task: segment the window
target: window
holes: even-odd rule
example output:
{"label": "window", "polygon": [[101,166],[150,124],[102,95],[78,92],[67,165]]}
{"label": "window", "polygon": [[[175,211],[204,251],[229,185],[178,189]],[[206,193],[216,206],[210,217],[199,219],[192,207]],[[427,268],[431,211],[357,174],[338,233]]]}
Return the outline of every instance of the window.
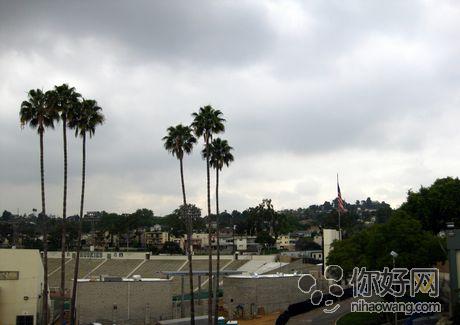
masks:
{"label": "window", "polygon": [[29,316],[29,315],[27,316],[17,316],[16,319],[16,325],[33,325],[33,316]]}

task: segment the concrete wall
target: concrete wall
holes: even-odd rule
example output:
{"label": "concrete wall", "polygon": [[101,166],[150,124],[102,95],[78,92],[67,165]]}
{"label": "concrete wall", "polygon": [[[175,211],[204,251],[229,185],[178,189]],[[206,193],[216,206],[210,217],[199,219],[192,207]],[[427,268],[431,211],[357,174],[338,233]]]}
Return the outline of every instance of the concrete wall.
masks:
{"label": "concrete wall", "polygon": [[298,281],[301,275],[287,275],[283,276],[269,275],[263,275],[258,277],[233,276],[225,277],[223,283],[224,298],[225,306],[229,313],[231,319],[235,318],[237,306],[241,305],[244,311],[243,318],[252,318],[251,314],[255,314],[259,308],[263,308],[265,313],[269,313],[277,311],[283,311],[291,304],[303,301],[309,298],[298,289]]}
{"label": "concrete wall", "polygon": [[106,282],[98,281],[79,281],[77,291],[78,298],[77,305],[77,313],[80,323],[86,323],[98,320],[114,320],[116,323],[129,321],[129,324],[145,324],[147,319],[153,325],[159,320],[168,319],[172,318],[172,303],[171,280],[161,279],[154,280]]}
{"label": "concrete wall", "polygon": [[[276,261],[277,257],[277,255],[239,255],[238,259],[243,260],[250,260],[267,262],[271,262]],[[225,258],[221,256],[221,260]]]}
{"label": "concrete wall", "polygon": [[[32,315],[34,318],[34,324],[37,324],[38,313],[41,312],[41,301],[44,272],[40,254],[38,250],[20,249],[0,249],[0,324],[5,325],[16,325],[16,316],[21,315]],[[10,279],[5,279],[5,271],[19,272],[18,280]]]}

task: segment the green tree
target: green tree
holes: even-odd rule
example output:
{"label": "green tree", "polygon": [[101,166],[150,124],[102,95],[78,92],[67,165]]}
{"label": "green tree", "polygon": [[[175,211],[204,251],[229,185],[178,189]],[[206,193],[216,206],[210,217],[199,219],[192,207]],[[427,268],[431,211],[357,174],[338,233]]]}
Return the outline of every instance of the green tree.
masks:
{"label": "green tree", "polygon": [[[227,140],[223,140],[219,138],[214,138],[209,146],[209,155],[210,153],[209,161],[210,165],[216,170],[216,198],[215,196],[216,204],[216,230],[217,252],[216,277],[216,285],[214,290],[216,298],[219,291],[220,251],[220,234],[219,219],[220,215],[219,206],[219,174],[224,166],[228,167],[230,163],[234,160],[234,158],[231,152],[234,149],[228,144]],[[217,324],[218,314],[218,299],[215,299],[214,316],[215,324]],[[206,160],[206,151],[207,150],[203,149],[202,154]]]}
{"label": "green tree", "polygon": [[145,209],[138,209],[128,217],[133,220],[132,221],[133,227],[136,228],[137,245],[140,247],[144,248],[142,243],[141,242],[141,236],[142,232],[141,228],[145,228],[150,227],[153,225],[154,215],[153,211],[148,209],[143,208]]}
{"label": "green tree", "polygon": [[10,211],[4,210],[1,217],[2,221],[9,221],[14,219],[14,217],[12,213]]}
{"label": "green tree", "polygon": [[[183,205],[182,205],[171,213],[161,218],[161,225],[166,229],[174,236],[178,237],[182,236],[187,233],[188,229],[187,222],[188,224],[188,220],[184,219]],[[202,211],[194,205],[190,204],[187,204],[187,212],[192,219],[192,229],[199,231],[205,231],[206,227],[204,219],[200,217]]]}
{"label": "green tree", "polygon": [[444,261],[446,257],[443,248],[445,244],[441,239],[422,229],[421,223],[404,212],[398,211],[384,224],[376,224],[341,241],[336,241],[332,244],[333,248],[327,259],[327,264],[334,264],[339,265],[343,268],[346,275],[350,276],[354,267],[365,267],[371,270],[381,270],[386,266],[392,268],[392,258],[389,252],[394,251],[399,255],[396,261],[396,266],[409,268],[418,267],[432,267],[437,261]]}
{"label": "green tree", "polygon": [[301,251],[313,250],[317,250],[321,249],[321,246],[315,242],[314,242],[312,238],[300,238],[296,241],[295,245],[295,249]]}
{"label": "green tree", "polygon": [[437,179],[431,186],[427,187],[422,186],[418,192],[409,191],[406,202],[401,205],[401,210],[418,219],[421,223],[424,230],[428,230],[435,234],[446,228],[446,223],[452,221],[458,226],[460,226],[460,180],[457,178],[445,177],[447,178]]}
{"label": "green tree", "polygon": [[108,231],[110,238],[110,246],[113,247],[114,245],[114,235],[119,236],[126,231],[126,226],[125,217],[121,215],[114,213],[103,213],[98,224],[98,229],[103,232]]}
{"label": "green tree", "polygon": [[269,248],[273,246],[276,242],[275,238],[274,238],[266,231],[261,231],[257,236],[255,242],[268,247]]}
{"label": "green tree", "polygon": [[54,128],[54,122],[58,117],[58,113],[49,106],[49,92],[44,93],[42,90],[38,89],[28,91],[28,100],[22,102],[19,115],[20,115],[21,128],[27,124],[33,129],[37,129],[39,135],[40,147],[40,168],[41,190],[41,203],[42,207],[41,211],[41,215],[44,220],[43,225],[43,246],[44,274],[43,297],[44,297],[42,307],[42,323],[46,323],[48,319],[48,265],[47,252],[48,248],[47,241],[47,223],[45,199],[44,170],[44,147],[43,143],[44,133],[46,128]]}
{"label": "green tree", "polygon": [[184,154],[189,154],[192,152],[194,144],[197,142],[196,138],[193,136],[191,127],[180,124],[174,126],[170,126],[167,130],[167,135],[163,139],[165,149],[179,160],[181,182],[183,201],[183,209],[182,209],[184,220],[187,220],[187,253],[189,269],[189,277],[190,295],[191,299],[190,304],[191,324],[195,325],[195,316],[194,297],[193,292],[194,288],[193,281],[192,252],[192,216],[187,210],[187,205],[183,165]]}
{"label": "green tree", "polygon": [[382,202],[380,206],[377,208],[376,215],[376,223],[384,223],[388,221],[393,212],[393,211],[388,203]]}
{"label": "green tree", "polygon": [[[210,143],[212,140],[212,136],[225,131],[224,124],[225,120],[222,116],[222,112],[209,105],[200,108],[198,113],[193,113],[192,115],[194,119],[191,126],[197,138],[203,137],[204,139],[206,155],[207,189],[208,231],[209,251],[209,266],[208,275],[209,279],[212,279],[212,249],[211,245],[212,229],[211,210],[210,187]],[[208,290],[208,323],[212,324],[212,281],[209,281]]]}
{"label": "green tree", "polygon": [[74,275],[72,288],[71,309],[71,325],[75,324],[75,316],[76,290],[79,268],[79,259],[81,247],[82,227],[82,222],[84,210],[85,185],[86,183],[86,137],[88,133],[90,139],[95,134],[96,128],[104,123],[104,117],[102,113],[102,109],[95,100],[90,100],[84,99],[79,103],[69,107],[68,117],[70,118],[69,122],[69,126],[75,130],[75,136],[80,136],[82,139],[82,180],[81,187],[80,210],[77,234],[76,259],[75,260]]}
{"label": "green tree", "polygon": [[61,86],[55,86],[54,90],[50,91],[49,101],[51,106],[60,113],[60,119],[62,120],[63,140],[64,164],[63,203],[61,235],[61,266],[60,270],[61,275],[60,286],[60,320],[61,324],[65,324],[64,315],[65,312],[64,307],[65,276],[65,260],[66,238],[66,217],[67,195],[67,169],[68,165],[67,160],[67,137],[68,117],[71,112],[79,102],[80,94],[76,92],[75,87],[70,87],[66,84],[62,84]]}
{"label": "green tree", "polygon": [[279,235],[289,233],[289,232],[299,228],[299,224],[297,220],[291,216],[289,216],[285,213],[280,213],[275,211],[271,199],[263,199],[261,203],[256,207],[252,207],[244,211],[243,214],[246,214],[248,219],[247,224],[250,233],[257,235],[259,232],[264,231],[268,232],[276,240]]}
{"label": "green tree", "polygon": [[137,209],[133,214],[132,212],[131,217],[135,219],[136,221],[135,220],[136,227],[148,227],[153,226],[153,221],[155,216],[153,211],[149,209],[144,208],[142,209]]}
{"label": "green tree", "polygon": [[163,246],[160,250],[160,254],[169,254],[174,255],[181,254],[185,253],[183,251],[177,243],[169,241],[166,241]]}

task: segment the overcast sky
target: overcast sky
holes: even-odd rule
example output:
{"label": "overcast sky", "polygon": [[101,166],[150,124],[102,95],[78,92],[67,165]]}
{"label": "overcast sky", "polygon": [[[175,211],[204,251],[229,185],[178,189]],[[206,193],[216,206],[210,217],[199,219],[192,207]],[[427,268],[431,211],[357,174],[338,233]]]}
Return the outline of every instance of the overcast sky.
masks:
{"label": "overcast sky", "polygon": [[[0,208],[27,214],[34,208],[40,209],[39,136],[30,128],[20,129],[18,114],[20,105],[30,88],[46,89],[67,82],[88,98],[95,98],[103,108],[107,121],[88,142],[86,209],[126,212],[145,207],[162,216],[181,204],[179,163],[163,149],[161,140],[168,126],[191,121],[191,113],[208,104],[222,110],[227,120],[225,137],[234,148],[235,162],[221,174],[221,210],[243,209],[257,204],[264,198],[272,198],[276,209],[305,207],[336,197],[336,172],[340,174],[343,198],[351,202],[369,197],[397,206],[404,201],[408,190],[431,184],[438,177],[457,176],[460,165],[460,4],[455,1],[78,1],[10,1],[0,0]],[[63,154],[61,125],[45,133],[45,173],[48,211],[59,216],[62,212]],[[205,165],[199,154],[201,142],[185,161],[185,178],[189,200],[204,208],[206,197]],[[68,214],[77,214],[80,194],[81,141],[69,133],[69,175]]]}

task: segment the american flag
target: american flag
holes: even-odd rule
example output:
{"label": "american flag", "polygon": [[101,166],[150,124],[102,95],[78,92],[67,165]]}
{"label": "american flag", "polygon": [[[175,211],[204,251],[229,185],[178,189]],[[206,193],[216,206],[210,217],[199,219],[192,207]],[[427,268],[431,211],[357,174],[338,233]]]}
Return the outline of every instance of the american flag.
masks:
{"label": "american flag", "polygon": [[338,198],[337,196],[338,204],[338,212],[342,212],[343,213],[347,211],[344,206],[344,202],[341,195],[341,192],[338,180],[338,176],[337,179],[337,184]]}

